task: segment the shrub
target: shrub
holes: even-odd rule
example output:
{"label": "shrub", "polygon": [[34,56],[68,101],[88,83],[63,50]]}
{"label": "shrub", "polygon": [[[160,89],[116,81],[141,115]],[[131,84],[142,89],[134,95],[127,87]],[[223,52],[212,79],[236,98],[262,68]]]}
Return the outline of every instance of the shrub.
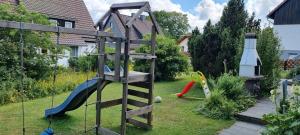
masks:
{"label": "shrub", "polygon": [[224,74],[218,78],[217,82],[217,86],[215,86],[219,89],[224,90],[224,94],[228,99],[235,100],[239,98],[239,96],[243,95],[244,94],[246,90],[244,86],[245,81],[242,78],[230,75],[225,73],[226,74]]}
{"label": "shrub", "polygon": [[[186,56],[180,52],[180,49],[178,45],[176,45],[176,41],[173,39],[168,38],[163,36],[158,36],[157,39],[157,44],[156,55],[157,57],[155,67],[155,79],[159,81],[160,80],[174,80],[176,76],[176,75],[186,72],[188,69],[189,63],[188,65],[188,60],[187,56]],[[136,60],[134,64],[134,69],[138,71],[147,72],[149,72],[150,68],[150,62],[146,60]],[[150,46],[144,46],[137,48],[136,51],[138,53],[150,53]],[[146,40],[149,40],[150,36],[145,36]]]}
{"label": "shrub", "polygon": [[264,78],[261,82],[261,89],[264,95],[265,94],[269,94],[269,92],[273,89],[277,88],[278,85],[280,80],[280,45],[278,37],[275,35],[272,28],[266,28],[258,35],[257,48],[257,50],[262,62],[261,73],[264,77]]}
{"label": "shrub", "polygon": [[224,74],[218,78],[217,81],[210,79],[208,81],[210,88],[214,90],[212,92],[211,90],[211,95],[202,103],[200,107],[199,112],[204,115],[215,119],[231,119],[235,112],[236,113],[245,110],[250,107],[254,105],[255,101],[252,97],[248,96],[248,95],[244,87],[244,81],[242,78],[238,77],[228,74]]}
{"label": "shrub", "polygon": [[211,118],[218,119],[231,119],[235,111],[235,103],[226,99],[224,95],[223,96],[224,92],[223,90],[215,89],[211,92],[211,93],[210,97],[206,99],[204,103],[200,106],[199,112],[204,115]]}

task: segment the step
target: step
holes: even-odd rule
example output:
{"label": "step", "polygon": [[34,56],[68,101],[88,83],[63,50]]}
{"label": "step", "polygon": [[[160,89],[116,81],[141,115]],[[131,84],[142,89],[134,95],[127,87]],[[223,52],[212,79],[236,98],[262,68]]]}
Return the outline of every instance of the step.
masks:
{"label": "step", "polygon": [[146,129],[152,129],[152,126],[143,122],[130,118],[129,118],[125,121],[128,123],[141,128]]}
{"label": "step", "polygon": [[276,108],[274,104],[268,99],[262,99],[257,101],[256,105],[248,109],[247,111],[236,114],[235,116],[238,120],[247,122],[256,124],[263,125],[267,124],[266,121],[263,120],[263,115],[272,113],[276,113]]}
{"label": "step", "polygon": [[130,89],[128,89],[128,95],[130,95],[141,98],[148,99],[149,99],[149,95],[150,97],[149,93],[144,92],[136,90]]}
{"label": "step", "polygon": [[134,83],[129,83],[130,86],[140,87],[141,88],[150,89],[151,87],[151,83],[149,82],[132,82]]}
{"label": "step", "polygon": [[254,124],[240,121],[238,121],[235,123],[230,127],[221,131],[220,131],[219,135],[260,135],[263,130],[264,130],[264,126]]}
{"label": "step", "polygon": [[147,106],[139,108],[140,109],[126,111],[126,119],[131,118],[135,116],[143,115],[144,114],[149,114],[147,113],[152,112],[153,108],[153,107],[154,106],[151,105]]}

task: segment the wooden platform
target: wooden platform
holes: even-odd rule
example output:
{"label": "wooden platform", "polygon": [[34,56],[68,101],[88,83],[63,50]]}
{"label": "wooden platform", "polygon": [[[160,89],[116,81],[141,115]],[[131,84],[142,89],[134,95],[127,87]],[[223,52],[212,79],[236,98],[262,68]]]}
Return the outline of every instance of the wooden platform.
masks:
{"label": "wooden platform", "polygon": [[[144,82],[149,80],[149,73],[138,72],[134,71],[130,71],[128,75],[128,83],[139,82]],[[113,81],[120,81],[119,79],[122,78],[123,78],[123,72],[120,72],[120,78],[118,79],[116,80],[115,75],[115,73],[113,72],[106,72],[105,75],[105,80]],[[122,81],[124,80],[120,80]]]}

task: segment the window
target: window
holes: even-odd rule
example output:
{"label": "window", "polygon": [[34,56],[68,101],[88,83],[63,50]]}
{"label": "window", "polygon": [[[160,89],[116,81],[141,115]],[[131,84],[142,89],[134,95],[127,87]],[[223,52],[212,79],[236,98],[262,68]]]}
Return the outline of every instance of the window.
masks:
{"label": "window", "polygon": [[66,20],[60,19],[50,18],[49,21],[51,22],[52,26],[58,26],[68,28],[75,28],[75,22],[73,21]]}
{"label": "window", "polygon": [[73,22],[67,21],[65,21],[65,28],[73,28]]}
{"label": "window", "polygon": [[70,56],[73,57],[78,57],[78,46],[72,46],[71,49]]}

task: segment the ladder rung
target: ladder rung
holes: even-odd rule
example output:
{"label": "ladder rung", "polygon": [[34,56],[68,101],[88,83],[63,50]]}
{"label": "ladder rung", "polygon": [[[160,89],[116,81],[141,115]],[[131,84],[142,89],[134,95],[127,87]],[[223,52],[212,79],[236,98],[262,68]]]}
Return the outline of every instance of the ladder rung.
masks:
{"label": "ladder rung", "polygon": [[[137,116],[144,119],[148,119],[148,113],[144,114],[138,115]],[[134,109],[127,108],[127,111],[130,111]]]}
{"label": "ladder rung", "polygon": [[147,124],[143,122],[138,121],[131,118],[129,118],[128,120],[127,118],[127,123],[132,124],[132,125],[146,129],[151,129],[152,127],[152,126]]}
{"label": "ladder rung", "polygon": [[129,83],[129,85],[137,87],[146,88],[144,89],[149,89],[151,87],[151,83],[149,82],[136,82],[132,83]]}
{"label": "ladder rung", "polygon": [[114,99],[116,100],[104,101],[106,102],[101,102],[101,106],[100,104],[101,108],[105,108],[114,106],[122,104],[122,99]]}
{"label": "ladder rung", "polygon": [[136,110],[131,110],[126,112],[126,118],[131,118],[131,117],[140,115],[145,114],[151,112],[152,112],[153,108],[153,107],[154,106],[151,105],[147,106],[140,108]]}
{"label": "ladder rung", "polygon": [[130,89],[128,89],[128,94],[134,96],[147,99],[149,98],[149,94],[144,92],[139,91]]}
{"label": "ladder rung", "polygon": [[139,107],[143,107],[148,106],[148,104],[143,102],[137,101],[132,99],[128,99],[127,103],[130,105],[131,105]]}

